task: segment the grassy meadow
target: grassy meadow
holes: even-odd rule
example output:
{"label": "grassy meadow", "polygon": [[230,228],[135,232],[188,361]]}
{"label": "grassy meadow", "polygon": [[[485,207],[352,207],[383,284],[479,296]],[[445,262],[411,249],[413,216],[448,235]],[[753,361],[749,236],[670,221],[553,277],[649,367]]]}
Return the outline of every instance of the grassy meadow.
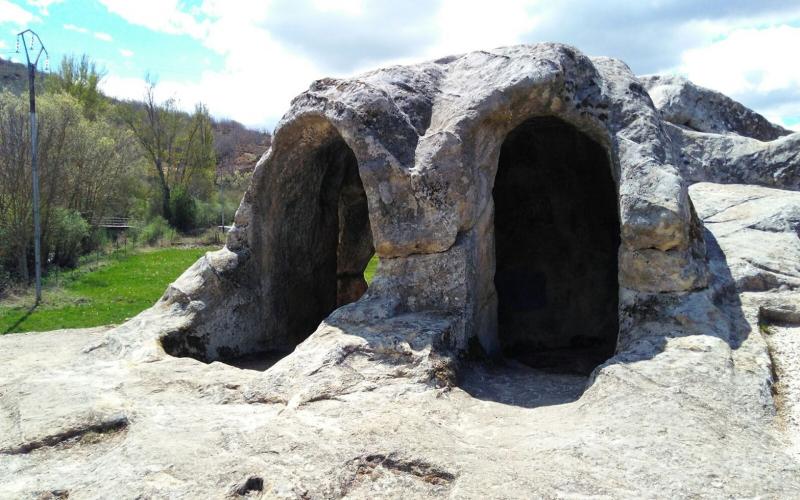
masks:
{"label": "grassy meadow", "polygon": [[[33,292],[0,302],[0,334],[21,332],[90,327],[120,323],[134,316],[154,303],[163,293],[166,287],[202,255],[215,247],[193,247],[189,248],[167,248],[118,253],[105,257],[101,262],[85,264],[74,270],[47,278],[44,285],[42,303],[33,310]],[[370,261],[364,273],[366,281],[371,284],[379,260],[374,256]]]}
{"label": "grassy meadow", "polygon": [[162,294],[167,286],[204,253],[214,248],[203,247],[199,248],[166,248],[111,255],[98,264],[86,264],[72,271],[48,278],[43,289],[43,302],[33,310],[33,294],[29,293],[0,303],[0,334],[5,333],[88,327],[120,323],[133,316],[153,304]]}

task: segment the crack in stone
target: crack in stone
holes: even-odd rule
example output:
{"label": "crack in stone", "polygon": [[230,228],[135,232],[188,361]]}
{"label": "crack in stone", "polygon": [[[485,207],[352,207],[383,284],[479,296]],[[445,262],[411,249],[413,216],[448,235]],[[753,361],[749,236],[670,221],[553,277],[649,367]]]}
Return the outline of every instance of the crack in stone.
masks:
{"label": "crack in stone", "polygon": [[73,444],[78,442],[91,433],[100,434],[112,434],[125,430],[130,423],[126,415],[117,415],[104,420],[83,424],[60,432],[26,442],[19,445],[0,449],[0,455],[15,455],[26,454],[41,448],[48,448],[57,446],[61,444]]}

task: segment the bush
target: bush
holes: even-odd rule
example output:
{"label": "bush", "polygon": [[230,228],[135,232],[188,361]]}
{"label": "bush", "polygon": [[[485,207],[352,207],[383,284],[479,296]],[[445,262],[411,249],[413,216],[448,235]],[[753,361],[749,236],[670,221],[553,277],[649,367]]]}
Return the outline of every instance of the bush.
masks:
{"label": "bush", "polygon": [[171,243],[176,238],[176,232],[163,217],[157,216],[141,229],[136,236],[137,241],[144,244],[153,245],[167,243]]}
{"label": "bush", "polygon": [[213,227],[205,230],[197,236],[197,241],[200,245],[207,246],[222,246],[225,242],[225,235],[217,227]]}
{"label": "bush", "polygon": [[91,230],[89,235],[84,240],[82,245],[84,255],[104,248],[109,244],[109,236],[107,230],[104,228],[96,227]]}
{"label": "bush", "polygon": [[187,232],[194,228],[196,223],[196,205],[195,200],[187,190],[181,186],[173,190],[170,196],[170,208],[172,223],[173,226],[183,232]]}
{"label": "bush", "polygon": [[15,282],[12,279],[11,275],[0,263],[0,299],[2,299]]}
{"label": "bush", "polygon": [[55,242],[53,246],[55,250],[54,263],[60,267],[74,268],[77,264],[80,256],[84,240],[88,238],[90,231],[90,227],[87,221],[76,211],[56,207],[53,210],[51,218],[50,239]]}

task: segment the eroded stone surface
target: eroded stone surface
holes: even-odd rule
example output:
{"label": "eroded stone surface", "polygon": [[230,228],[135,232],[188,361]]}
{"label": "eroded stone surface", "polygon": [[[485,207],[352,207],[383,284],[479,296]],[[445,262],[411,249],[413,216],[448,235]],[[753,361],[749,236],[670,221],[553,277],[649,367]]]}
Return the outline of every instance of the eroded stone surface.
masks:
{"label": "eroded stone surface", "polygon": [[[765,325],[778,323],[792,333],[800,321],[797,192],[694,182],[738,179],[781,187],[795,187],[797,161],[788,151],[797,134],[766,142],[748,137],[752,116],[718,98],[704,116],[744,116],[743,121],[696,133],[668,122],[670,116],[622,61],[586,57],[566,45],[540,44],[477,52],[409,67],[385,68],[348,80],[321,79],[293,101],[240,206],[225,249],[207,254],[171,285],[156,305],[116,329],[7,335],[0,342],[0,478],[0,496],[143,497],[391,498],[800,497],[800,464],[797,460],[794,344],[787,334],[765,340]],[[608,162],[592,162],[615,187],[619,225],[600,231],[597,238],[618,237],[618,332],[614,354],[587,376],[540,371],[499,357],[496,269],[494,180],[506,138],[544,115],[603,150]],[[358,300],[326,313],[308,303],[336,304],[342,278],[356,270],[368,252],[335,223],[364,213],[356,204],[343,206],[328,181],[347,177],[354,156],[366,198],[373,246],[381,260],[373,283]],[[215,361],[261,352],[291,348],[295,350],[264,371],[241,369]],[[749,173],[736,173],[749,157],[725,145],[747,143],[770,154]],[[327,265],[327,283],[315,284],[316,273],[297,264]],[[292,327],[308,310],[308,333]],[[567,153],[552,140],[551,160]]]}
{"label": "eroded stone surface", "polygon": [[[445,335],[447,348],[462,353],[476,338],[486,352],[497,353],[502,347],[497,328],[498,301],[506,300],[495,291],[494,182],[506,138],[534,134],[530,124],[545,118],[560,125],[551,142],[540,144],[555,166],[547,175],[560,183],[559,173],[573,170],[566,158],[573,137],[582,137],[604,161],[591,161],[590,174],[573,175],[571,182],[611,186],[616,195],[616,213],[603,216],[616,221],[599,231],[594,239],[619,244],[619,278],[603,282],[605,296],[614,297],[622,287],[633,304],[653,293],[685,293],[707,287],[704,241],[660,114],[644,87],[622,62],[606,58],[588,58],[569,46],[540,44],[481,51],[412,66],[384,68],[349,80],[320,79],[295,100],[275,131],[272,148],[259,162],[228,239],[226,249],[205,259],[173,285],[154,309],[140,317],[136,326],[109,338],[117,352],[150,357],[152,345],[166,339],[172,353],[213,360],[254,351],[291,348],[311,334],[337,301],[335,280],[323,272],[338,255],[330,232],[338,212],[331,202],[330,178],[340,178],[355,161],[365,190],[373,247],[382,260],[372,287],[349,315],[378,322],[393,316],[418,313],[447,316],[451,325]],[[568,219],[590,217],[577,212],[569,196],[583,196],[567,188],[568,197],[554,202],[555,192],[545,191],[555,219],[573,243],[549,253],[540,266],[548,269],[578,241],[581,224]],[[347,282],[354,270],[340,264],[339,294],[356,297],[364,284]],[[562,290],[548,284],[545,305],[577,293],[578,288]],[[620,339],[636,338],[636,324],[622,324]],[[169,316],[162,324],[181,319],[179,328],[157,326],[159,316]],[[601,304],[600,309],[616,310],[616,304]],[[523,239],[511,245],[529,245]]]}
{"label": "eroded stone surface", "polygon": [[699,215],[703,218],[705,227],[713,233],[715,240],[714,247],[718,246],[725,259],[725,268],[732,276],[739,291],[763,291],[777,289],[793,290],[800,287],[800,193],[738,184],[725,186],[708,183],[700,183],[692,186],[690,191]]}
{"label": "eroded stone surface", "polygon": [[791,131],[770,122],[766,118],[727,96],[718,92],[696,85],[684,77],[678,76],[648,75],[639,78],[651,96],[656,107],[667,121],[694,131],[719,134],[731,134],[763,141],[771,141],[792,134]]}
{"label": "eroded stone surface", "polygon": [[[726,244],[732,229],[767,220],[771,227],[792,227],[783,210],[798,195],[755,187],[702,184],[692,187],[693,201],[706,220],[712,283],[710,290],[671,299],[666,317],[654,320],[650,311],[636,311],[652,319],[645,333],[594,373],[588,386],[585,376],[542,373],[517,362],[459,361],[445,358],[441,332],[453,331],[452,318],[415,314],[400,316],[351,304],[339,310],[298,349],[264,373],[186,358],[156,357],[144,361],[118,355],[104,339],[105,329],[7,335],[0,338],[0,361],[6,369],[0,377],[0,497],[15,498],[56,491],[80,498],[153,496],[183,498],[259,495],[268,498],[392,498],[405,494],[416,498],[645,497],[747,497],[790,498],[800,495],[800,464],[797,460],[796,333],[791,321],[800,322],[800,302],[785,268],[775,286],[758,292],[732,293],[749,270],[728,265],[756,250]],[[765,192],[782,202],[757,204],[750,210],[736,209],[762,199]],[[101,423],[116,430],[76,439]],[[770,246],[756,246],[758,259],[769,258]],[[773,404],[773,362],[780,379]],[[725,222],[715,222],[718,210],[727,210]],[[709,317],[709,302],[717,305]]]}

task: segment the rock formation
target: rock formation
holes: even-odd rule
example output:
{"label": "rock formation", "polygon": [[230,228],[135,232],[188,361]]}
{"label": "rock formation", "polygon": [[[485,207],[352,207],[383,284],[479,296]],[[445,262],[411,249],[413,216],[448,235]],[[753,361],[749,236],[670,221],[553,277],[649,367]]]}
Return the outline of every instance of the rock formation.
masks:
{"label": "rock formation", "polygon": [[[749,496],[784,497],[800,496],[800,388],[796,335],[800,314],[800,187],[800,138],[724,96],[676,78],[636,77],[621,60],[587,57],[567,45],[543,44],[476,52],[412,66],[384,68],[350,79],[321,79],[295,99],[274,133],[271,149],[259,160],[224,249],[205,255],[170,286],[156,306],[109,331],[21,335],[0,339],[5,364],[14,366],[0,386],[0,496],[61,492],[97,498],[125,491],[130,496],[258,495],[295,498],[453,497],[458,498]],[[264,372],[237,368],[242,357],[276,363]],[[361,274],[374,252],[381,260],[374,280],[368,287]]]}

